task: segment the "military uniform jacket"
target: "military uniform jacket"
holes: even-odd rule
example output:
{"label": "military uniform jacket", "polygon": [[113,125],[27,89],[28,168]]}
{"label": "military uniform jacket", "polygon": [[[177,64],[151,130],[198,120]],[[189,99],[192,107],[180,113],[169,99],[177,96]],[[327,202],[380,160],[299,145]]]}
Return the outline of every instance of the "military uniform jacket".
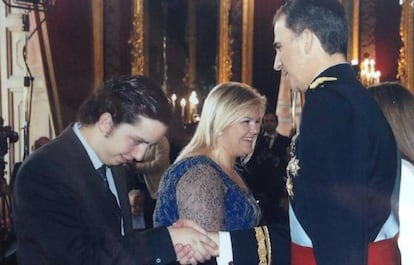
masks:
{"label": "military uniform jacket", "polygon": [[[357,79],[350,65],[340,64],[323,71],[315,80],[321,77],[332,77],[331,81],[323,82],[305,93],[305,101],[298,135],[295,146],[299,169],[296,175],[292,177],[294,194],[290,199],[291,213],[290,220],[294,216],[310,240],[318,265],[367,265],[368,242],[373,242],[391,214],[391,197],[394,187],[397,168],[397,148],[392,132],[379,108]],[[280,239],[281,231],[274,226],[268,228],[271,245],[271,253],[260,251],[262,238],[255,230],[232,232],[232,239],[234,255],[234,264],[258,264],[258,260],[271,257],[275,265],[286,261],[283,257],[289,250]],[[297,227],[291,227],[291,236]]]}

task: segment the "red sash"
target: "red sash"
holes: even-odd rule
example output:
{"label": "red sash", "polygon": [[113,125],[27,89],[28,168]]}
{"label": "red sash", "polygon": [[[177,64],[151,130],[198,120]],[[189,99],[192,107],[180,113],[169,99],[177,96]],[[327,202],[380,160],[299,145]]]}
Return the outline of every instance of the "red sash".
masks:
{"label": "red sash", "polygon": [[[397,241],[397,237],[395,237],[390,239],[373,242],[368,245],[368,265],[400,265],[401,263],[400,253],[398,247]],[[313,252],[313,249],[309,247],[305,247],[292,243],[291,246],[292,254],[291,261],[291,265],[317,265]]]}

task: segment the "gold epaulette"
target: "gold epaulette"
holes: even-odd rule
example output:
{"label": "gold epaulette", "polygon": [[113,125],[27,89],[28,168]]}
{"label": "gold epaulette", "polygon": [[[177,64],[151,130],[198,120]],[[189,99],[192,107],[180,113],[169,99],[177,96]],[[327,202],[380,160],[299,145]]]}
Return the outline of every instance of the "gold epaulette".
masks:
{"label": "gold epaulette", "polygon": [[262,227],[257,227],[255,228],[255,232],[257,243],[258,249],[259,265],[269,265],[272,263],[271,260],[271,245],[270,238],[267,226],[260,226]]}
{"label": "gold epaulette", "polygon": [[311,83],[309,87],[310,89],[314,89],[320,85],[325,82],[331,81],[335,81],[338,79],[335,77],[320,77],[318,78]]}

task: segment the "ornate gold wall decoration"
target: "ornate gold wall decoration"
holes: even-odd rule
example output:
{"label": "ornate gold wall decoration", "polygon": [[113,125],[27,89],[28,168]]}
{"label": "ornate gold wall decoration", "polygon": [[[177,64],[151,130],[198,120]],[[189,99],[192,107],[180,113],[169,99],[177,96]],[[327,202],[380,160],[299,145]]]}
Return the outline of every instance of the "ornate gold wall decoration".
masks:
{"label": "ornate gold wall decoration", "polygon": [[133,14],[132,23],[132,29],[131,36],[129,42],[131,45],[131,70],[132,74],[137,75],[143,75],[144,73],[145,58],[144,53],[144,0],[134,0],[133,5],[134,10]]}
{"label": "ornate gold wall decoration", "polygon": [[351,60],[354,59],[358,59],[359,57],[359,27],[360,19],[359,21],[360,7],[360,2],[359,0],[355,0],[353,1],[352,22],[352,29],[351,42],[350,44],[352,48],[350,49],[351,51],[350,56],[349,56]]}
{"label": "ornate gold wall decoration", "polygon": [[398,71],[397,78],[399,78],[402,84],[409,88],[414,93],[414,42],[413,44],[414,36],[414,7],[411,6],[412,2],[405,0],[402,6],[401,18],[400,27],[400,34],[402,42],[402,46],[400,50],[400,56],[398,64]]}
{"label": "ornate gold wall decoration", "polygon": [[244,0],[242,10],[243,14],[242,23],[242,35],[243,33],[242,40],[242,82],[249,84],[252,84],[252,65],[253,57],[252,59],[253,43],[253,33],[254,25],[250,22],[254,20],[254,0]]}
{"label": "ornate gold wall decoration", "polygon": [[375,15],[376,5],[376,0],[365,0],[360,2],[360,47],[360,51],[359,55],[360,55],[359,61],[361,62],[365,57],[369,57],[375,59],[376,53],[375,48],[375,31],[376,19]]}
{"label": "ornate gold wall decoration", "polygon": [[350,63],[353,60],[359,60],[359,24],[360,4],[360,0],[355,0],[351,1],[341,1],[344,6],[348,23],[348,44],[347,59]]}
{"label": "ornate gold wall decoration", "polygon": [[104,68],[103,70],[104,62],[104,40],[103,36],[104,36],[103,30],[104,26],[104,5],[103,0],[96,0],[92,2],[92,10],[94,10],[94,15],[92,18],[93,27],[94,59],[94,88],[98,89],[102,83],[104,79]]}
{"label": "ornate gold wall decoration", "polygon": [[[182,20],[178,20],[173,26],[167,25],[169,30],[167,46],[170,53],[168,60],[164,59],[169,68],[168,93],[184,94],[186,89],[200,89],[206,91],[217,83],[231,80],[251,83],[252,77],[253,21],[254,0],[191,0],[171,3],[166,0],[133,0],[132,29],[129,41],[131,48],[131,73],[136,74],[146,74],[158,82],[162,83],[162,74],[159,66],[162,62],[160,58],[160,36],[165,28],[159,16],[181,16]],[[202,48],[213,38],[203,35],[211,29],[205,27],[200,30],[200,24],[206,23],[204,19],[198,19],[206,9],[214,13],[211,17],[216,18],[213,23],[217,23],[214,42],[207,47],[215,54],[206,54]],[[174,14],[161,14],[160,8],[163,3],[169,3],[168,13],[174,10]],[[182,41],[183,32],[185,32],[185,41]]]}
{"label": "ornate gold wall decoration", "polygon": [[232,52],[231,45],[232,47],[231,30],[231,25],[229,25],[229,16],[231,4],[231,0],[221,0],[220,5],[220,9],[219,38],[219,52],[218,56],[219,68],[217,79],[218,83],[228,81],[231,79],[232,73]]}

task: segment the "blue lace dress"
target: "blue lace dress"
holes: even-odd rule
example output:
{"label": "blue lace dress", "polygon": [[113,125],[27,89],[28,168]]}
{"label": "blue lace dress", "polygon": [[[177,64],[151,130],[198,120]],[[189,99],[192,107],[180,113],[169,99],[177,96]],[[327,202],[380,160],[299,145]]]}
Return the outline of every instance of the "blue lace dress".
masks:
{"label": "blue lace dress", "polygon": [[208,231],[228,231],[246,228],[250,228],[258,225],[260,218],[260,209],[251,192],[244,191],[235,183],[230,178],[215,162],[206,156],[195,156],[181,160],[177,163],[173,164],[162,177],[159,185],[158,198],[154,213],[154,226],[168,226],[179,219],[189,219],[194,221]]}

